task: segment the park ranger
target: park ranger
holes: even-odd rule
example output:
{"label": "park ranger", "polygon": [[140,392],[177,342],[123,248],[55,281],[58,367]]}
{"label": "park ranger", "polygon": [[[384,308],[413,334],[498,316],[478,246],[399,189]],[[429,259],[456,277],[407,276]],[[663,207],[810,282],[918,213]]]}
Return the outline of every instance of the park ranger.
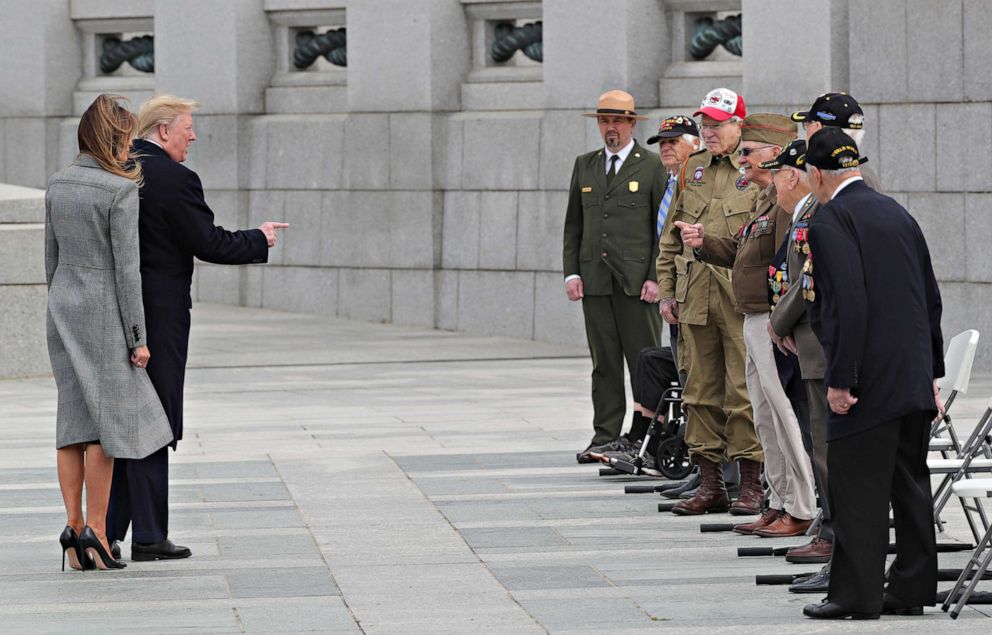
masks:
{"label": "park ranger", "polygon": [[661,314],[669,324],[680,323],[679,367],[687,376],[683,397],[688,418],[686,437],[691,459],[700,467],[701,484],[693,497],[677,504],[672,513],[687,515],[727,511],[730,505],[720,465],[727,460],[741,462],[741,490],[757,488],[763,454],[755,431],[745,383],[743,316],[735,311],[730,269],[697,261],[691,248],[684,245],[676,221],[702,225],[711,236],[733,237],[742,229],[754,208],[759,189],[742,174],[739,154],[741,123],[747,112],[743,97],[725,87],[708,92],[694,116],[701,116],[701,130],[706,149],[689,157],[679,172],[674,201],[660,241],[657,265]]}
{"label": "park ranger", "polygon": [[635,113],[633,96],[617,89],[601,95],[597,110],[583,115],[596,118],[605,146],[575,159],[564,226],[563,269],[567,299],[582,302],[587,338],[592,360],[593,439],[577,456],[578,463],[598,462],[592,454],[633,449],[632,441],[620,436],[625,412],[624,359],[633,379],[640,350],[660,344],[660,319],[656,309],[657,285],[654,263],[657,256],[656,221],[667,179],[658,155],[643,148],[632,137],[637,121],[646,118]]}

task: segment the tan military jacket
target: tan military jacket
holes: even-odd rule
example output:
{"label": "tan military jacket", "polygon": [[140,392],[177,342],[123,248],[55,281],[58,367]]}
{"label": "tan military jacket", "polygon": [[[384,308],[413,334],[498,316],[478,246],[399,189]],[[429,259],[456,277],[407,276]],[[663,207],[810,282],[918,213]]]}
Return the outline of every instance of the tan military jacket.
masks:
{"label": "tan military jacket", "polygon": [[697,261],[692,250],[682,243],[680,230],[674,225],[675,221],[703,224],[705,236],[734,238],[753,212],[759,189],[757,185],[750,183],[741,175],[737,152],[718,159],[705,150],[690,156],[681,168],[673,198],[673,202],[660,239],[659,254],[656,265],[659,285],[659,299],[674,298],[679,304],[679,321],[685,324],[706,325],[709,315],[710,284],[720,285],[732,297],[731,273],[728,268]]}
{"label": "tan military jacket", "polygon": [[753,215],[734,238],[718,237],[704,233],[704,244],[697,252],[698,259],[716,265],[732,267],[732,285],[735,301],[735,310],[745,314],[762,313],[770,311],[768,273],[778,248],[786,237],[791,223],[791,214],[777,204],[777,192],[773,183],[760,192],[757,198]]}

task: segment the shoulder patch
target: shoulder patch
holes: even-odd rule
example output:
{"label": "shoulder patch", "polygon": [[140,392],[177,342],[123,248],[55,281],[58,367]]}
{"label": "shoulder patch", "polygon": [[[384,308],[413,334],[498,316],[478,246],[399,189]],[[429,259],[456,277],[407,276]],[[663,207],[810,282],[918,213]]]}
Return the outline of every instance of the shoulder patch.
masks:
{"label": "shoulder patch", "polygon": [[750,184],[749,180],[744,176],[740,176],[737,180],[735,185],[738,190],[741,191],[745,190]]}

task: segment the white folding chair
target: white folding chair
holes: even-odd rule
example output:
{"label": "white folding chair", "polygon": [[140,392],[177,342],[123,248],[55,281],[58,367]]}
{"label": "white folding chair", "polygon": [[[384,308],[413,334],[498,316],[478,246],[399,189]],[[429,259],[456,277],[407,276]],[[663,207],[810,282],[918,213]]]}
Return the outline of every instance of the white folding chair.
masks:
{"label": "white folding chair", "polygon": [[[962,458],[963,448],[952,422],[950,411],[958,393],[967,393],[970,383],[972,368],[980,335],[976,329],[969,329],[958,334],[950,339],[944,358],[945,375],[937,380],[937,385],[944,403],[944,413],[936,417],[932,423],[929,450],[939,452],[943,459]],[[939,531],[943,531],[945,525],[939,515],[947,499],[935,507],[935,522]],[[949,487],[951,480],[945,477],[941,484],[941,488]],[[940,488],[934,500],[940,500]]]}
{"label": "white folding chair", "polygon": [[[974,592],[978,582],[982,579],[992,560],[992,527],[986,526],[986,531],[978,542],[967,564],[962,570],[954,586],[948,593],[942,605],[942,610],[947,612],[953,602],[955,604],[949,615],[955,620]],[[992,478],[962,480],[952,484],[951,491],[960,498],[967,514],[974,511],[984,518],[984,513],[981,498],[992,497]],[[965,502],[970,499],[974,501],[974,506],[970,507]],[[960,591],[967,581],[967,588],[962,592]]]}
{"label": "white folding chair", "polygon": [[[945,375],[936,381],[943,400],[945,409],[943,416],[938,416],[932,424],[930,450],[941,452],[944,458],[949,458],[947,453],[952,452],[959,457],[962,448],[950,417],[949,412],[958,393],[967,393],[969,387],[972,368],[980,335],[977,330],[971,329],[958,334],[951,339],[944,357]],[[946,432],[946,439],[941,436]]]}

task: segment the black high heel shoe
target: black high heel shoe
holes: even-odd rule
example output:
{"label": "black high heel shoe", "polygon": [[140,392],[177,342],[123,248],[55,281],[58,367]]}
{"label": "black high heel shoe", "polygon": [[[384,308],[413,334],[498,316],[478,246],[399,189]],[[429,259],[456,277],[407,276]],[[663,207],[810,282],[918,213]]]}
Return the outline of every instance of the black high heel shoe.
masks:
{"label": "black high heel shoe", "polygon": [[67,525],[59,537],[59,541],[62,548],[63,555],[62,564],[62,571],[65,571],[66,558],[68,554],[70,568],[77,570],[84,570],[86,560],[83,555],[82,549],[79,544],[77,534],[71,526]]}
{"label": "black high heel shoe", "polygon": [[78,539],[78,543],[82,549],[92,561],[97,569],[103,570],[110,569],[122,569],[126,567],[126,564],[114,559],[104,548],[102,544],[90,527],[86,526]]}

